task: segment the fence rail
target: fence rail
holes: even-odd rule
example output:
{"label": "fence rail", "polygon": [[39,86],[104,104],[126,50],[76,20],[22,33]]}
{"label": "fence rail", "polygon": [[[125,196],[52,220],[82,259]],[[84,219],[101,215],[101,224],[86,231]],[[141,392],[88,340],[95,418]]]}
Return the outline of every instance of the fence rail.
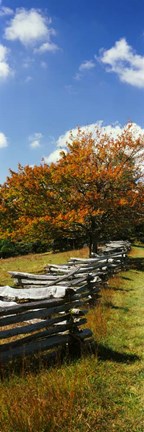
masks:
{"label": "fence rail", "polygon": [[30,273],[18,272],[9,272],[16,282],[17,287],[0,287],[0,364],[2,365],[16,358],[30,356],[34,354],[52,349],[56,347],[71,344],[75,339],[80,341],[89,339],[92,335],[91,329],[82,328],[86,323],[87,305],[95,305],[100,296],[100,289],[103,281],[116,271],[121,270],[126,264],[127,252],[131,246],[125,242],[117,243],[114,248],[114,243],[106,247],[99,256],[94,256],[90,258],[79,259],[72,257],[67,264],[58,266],[49,264],[46,269],[47,273],[40,275]]}

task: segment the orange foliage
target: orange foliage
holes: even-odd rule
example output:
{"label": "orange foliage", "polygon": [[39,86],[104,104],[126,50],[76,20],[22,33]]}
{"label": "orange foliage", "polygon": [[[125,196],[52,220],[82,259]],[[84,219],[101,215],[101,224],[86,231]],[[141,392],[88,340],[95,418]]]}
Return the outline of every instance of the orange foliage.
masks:
{"label": "orange foliage", "polygon": [[67,154],[62,152],[60,161],[49,166],[45,164],[33,167],[19,165],[17,173],[10,170],[10,175],[5,183],[1,188],[0,205],[0,218],[1,226],[0,237],[16,239],[38,239],[43,238],[52,239],[61,233],[66,236],[67,232],[85,234],[91,243],[94,236],[98,240],[109,235],[117,235],[122,227],[129,228],[142,218],[144,183],[143,185],[141,168],[143,156],[143,138],[134,138],[129,124],[121,136],[114,139],[111,135],[102,134],[99,129],[95,131],[95,138],[89,133],[82,132],[79,128],[76,138],[71,137],[67,146],[68,150]]}

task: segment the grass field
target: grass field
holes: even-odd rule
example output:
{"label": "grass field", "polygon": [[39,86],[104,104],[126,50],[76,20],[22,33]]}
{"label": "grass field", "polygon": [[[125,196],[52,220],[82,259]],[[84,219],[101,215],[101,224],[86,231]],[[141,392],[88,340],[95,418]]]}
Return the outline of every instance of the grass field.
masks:
{"label": "grass field", "polygon": [[38,254],[31,254],[23,256],[14,257],[6,259],[1,259],[0,262],[0,285],[5,285],[9,284],[12,285],[12,280],[10,276],[9,276],[7,272],[11,270],[12,271],[30,272],[35,273],[41,273],[44,271],[44,267],[49,264],[61,264],[66,263],[71,256],[82,257],[88,257],[88,248],[82,248],[84,249],[63,252],[61,253],[56,253],[54,254],[50,252]]}
{"label": "grass field", "polygon": [[[77,360],[47,370],[42,368],[37,374],[22,372],[20,376],[13,375],[8,379],[0,380],[0,432],[87,432],[92,430],[99,432],[123,432],[143,432],[144,428],[144,379],[144,346],[144,278],[143,274],[144,248],[136,246],[132,249],[131,256],[132,267],[129,271],[121,273],[110,280],[109,287],[102,290],[102,297],[100,303],[96,308],[89,311],[87,326],[93,330],[96,346],[95,351]],[[66,262],[67,254],[57,254],[53,256],[45,254],[28,257],[5,260],[1,260],[1,271],[0,284],[10,283],[6,270],[42,271],[43,265],[49,262]],[[88,254],[86,250],[79,253],[84,255]],[[74,251],[69,255],[75,255]]]}

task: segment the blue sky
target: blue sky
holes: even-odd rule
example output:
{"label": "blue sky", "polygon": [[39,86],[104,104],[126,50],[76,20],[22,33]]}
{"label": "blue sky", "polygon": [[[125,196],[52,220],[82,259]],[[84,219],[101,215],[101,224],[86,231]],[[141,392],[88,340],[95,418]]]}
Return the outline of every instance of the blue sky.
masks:
{"label": "blue sky", "polygon": [[0,182],[5,181],[9,168],[17,171],[17,164],[39,164],[43,158],[47,162],[55,160],[68,135],[68,131],[80,126],[90,125],[91,130],[98,121],[103,121],[105,125],[112,125],[117,128],[117,122],[123,126],[129,119],[144,129],[144,0],[122,0],[118,2],[114,0],[26,0],[2,0],[0,4]]}

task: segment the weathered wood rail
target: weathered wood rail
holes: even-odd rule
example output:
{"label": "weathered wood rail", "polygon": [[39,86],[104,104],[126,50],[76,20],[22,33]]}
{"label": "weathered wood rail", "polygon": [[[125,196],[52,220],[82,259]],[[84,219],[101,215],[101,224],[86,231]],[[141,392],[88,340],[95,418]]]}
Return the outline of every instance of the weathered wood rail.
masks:
{"label": "weathered wood rail", "polygon": [[67,265],[67,266],[54,265],[50,264],[45,268],[49,275],[52,275],[48,277],[56,277],[56,275],[66,275],[70,272],[70,268],[76,268],[77,270],[77,277],[80,277],[81,275],[85,276],[90,273],[94,276],[95,276],[100,283],[100,279],[97,278],[105,279],[109,277],[112,273],[120,271],[120,270],[126,266],[126,262],[127,258],[126,253],[122,252],[116,253],[112,252],[114,253],[105,254],[95,257],[96,258],[83,259],[72,257],[69,261]]}
{"label": "weathered wood rail", "polygon": [[16,282],[18,287],[0,287],[0,364],[4,364],[16,358],[29,356],[64,345],[70,345],[76,341],[88,340],[92,335],[91,330],[82,327],[86,322],[87,305],[95,305],[100,296],[100,288],[103,283],[103,279],[107,278],[113,273],[120,270],[125,266],[127,254],[130,246],[122,243],[111,246],[111,253],[108,245],[101,255],[89,258],[80,259],[72,257],[67,264],[58,266],[49,264],[46,269],[47,273],[40,275],[15,271],[9,272]]}
{"label": "weathered wood rail", "polygon": [[[91,336],[92,332],[88,329],[84,330],[80,330],[81,326],[86,323],[85,310],[81,310],[78,308],[83,308],[87,303],[89,296],[89,289],[88,285],[82,285],[77,290],[62,287],[62,296],[53,294],[53,298],[50,298],[52,294],[45,296],[43,300],[18,303],[15,303],[12,307],[8,301],[8,306],[6,306],[6,301],[1,301],[0,314],[0,338],[1,342],[0,347],[0,363],[4,363],[17,357],[23,357],[50,349],[71,342],[73,337],[77,337],[82,340]],[[16,298],[19,300],[26,299],[27,296],[25,290],[14,289],[14,291],[19,291]],[[2,298],[14,297],[14,293],[9,292],[9,296],[4,291],[0,290],[1,299]],[[37,293],[29,296],[32,297],[37,297]],[[22,295],[22,290],[25,293]]]}

